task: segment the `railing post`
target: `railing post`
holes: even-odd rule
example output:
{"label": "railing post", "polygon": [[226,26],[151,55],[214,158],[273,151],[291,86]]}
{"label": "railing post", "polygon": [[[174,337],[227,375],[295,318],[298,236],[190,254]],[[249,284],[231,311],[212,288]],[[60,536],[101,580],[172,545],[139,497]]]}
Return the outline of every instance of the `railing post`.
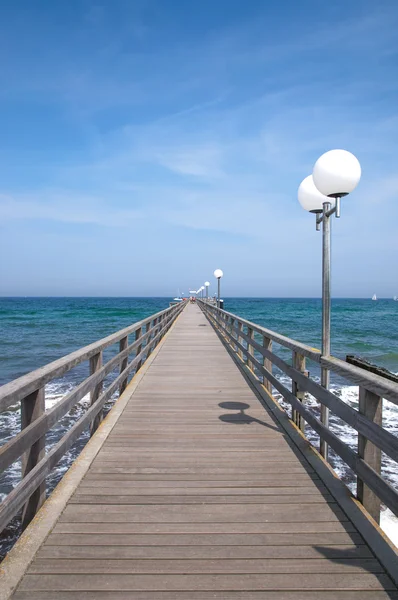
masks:
{"label": "railing post", "polygon": [[[45,411],[45,393],[44,386],[29,395],[21,401],[21,431],[42,415]],[[38,511],[44,502],[46,497],[46,485],[44,480],[34,492],[24,506],[22,514],[22,527],[24,530]],[[41,436],[22,457],[22,478],[24,478],[40,461],[45,455],[45,436]]]}
{"label": "railing post", "polygon": [[[159,325],[159,321],[160,317],[158,317],[154,319],[153,326],[154,331],[153,332],[153,337],[157,337],[156,336],[158,332],[157,330]],[[151,353],[152,353],[156,346],[157,342],[153,341],[151,348]]]}
{"label": "railing post", "polygon": [[220,331],[221,328],[220,321],[221,319],[221,315],[219,310],[217,310],[216,314],[216,318],[217,326]]}
{"label": "railing post", "polygon": [[[239,320],[238,325],[238,330],[237,339],[238,343],[242,344],[242,338],[239,333],[241,330],[242,332],[243,326],[242,324]],[[243,352],[239,347],[238,349],[238,356],[241,358],[243,358]]]}
{"label": "railing post", "polygon": [[[253,371],[254,367],[252,361],[250,360],[250,356],[253,356],[254,350],[253,346],[251,345],[249,341],[247,343],[247,366]],[[248,326],[247,329],[248,336],[250,339],[254,339],[254,332],[252,328]]]}
{"label": "railing post", "polygon": [[231,318],[231,336],[232,334],[231,346],[235,352],[237,351],[237,347],[233,340],[235,340],[237,339],[237,335],[235,329],[235,324],[236,320],[232,317]]}
{"label": "railing post", "polygon": [[[146,359],[148,358],[151,352],[150,343],[150,339],[151,335],[150,335],[146,338],[146,342],[145,342],[147,349],[146,356],[145,354]],[[146,333],[150,332],[151,328],[151,321],[148,321],[145,326],[145,331]]]}
{"label": "railing post", "polygon": [[230,335],[228,336],[229,344],[231,344],[232,328],[232,319],[229,315],[227,322],[227,325],[228,331]]}
{"label": "railing post", "polygon": [[161,315],[160,320],[159,318],[160,327],[160,331],[162,331],[161,337],[162,339],[165,333],[165,329],[163,332],[162,330],[167,326],[167,324],[168,320],[173,318],[175,313],[179,311],[173,311],[173,312],[169,314],[169,313]]}
{"label": "railing post", "polygon": [[[127,348],[128,346],[128,336],[125,336],[120,340],[119,345],[119,352],[121,352]],[[127,377],[121,382],[119,390],[119,395],[121,396],[127,386],[128,379]],[[121,361],[120,368],[120,373],[121,373],[127,368],[128,362],[128,356],[127,356]]]}
{"label": "railing post", "polygon": [[[142,335],[142,327],[139,327],[135,332],[135,341],[137,341]],[[140,354],[142,350],[142,344],[139,344],[136,349],[136,356]],[[142,360],[140,360],[137,364],[135,370],[136,373],[140,368],[142,364]]]}
{"label": "railing post", "polygon": [[221,331],[224,337],[225,337],[225,330],[227,326],[227,320],[226,315],[223,314],[225,313],[221,313]]}
{"label": "railing post", "polygon": [[[382,427],[382,398],[363,387],[359,387],[359,413],[363,415],[371,421]],[[381,450],[361,434],[358,434],[358,455],[375,471],[380,475],[381,473]],[[358,476],[357,481],[357,495],[358,499],[377,523],[380,523],[380,500]]]}
{"label": "railing post", "polygon": [[[102,350],[100,352],[94,355],[90,359],[90,375],[94,374],[97,371],[102,367]],[[93,389],[90,394],[90,405],[92,405],[96,402],[102,391],[103,385],[103,381],[101,381]],[[103,409],[95,416],[90,426],[90,435],[93,435],[100,424],[103,418]]]}
{"label": "railing post", "polygon": [[[272,341],[269,337],[263,336],[263,348],[269,351],[272,352]],[[263,359],[263,365],[265,369],[267,369],[272,375],[272,361],[264,356]],[[271,394],[272,394],[272,384],[264,375],[263,378],[263,385],[267,391]]]}
{"label": "railing post", "polygon": [[[306,360],[304,356],[294,351],[292,353],[292,367],[306,375]],[[299,412],[292,408],[292,420],[301,431],[304,432],[305,422]],[[292,392],[297,398],[301,402],[303,402],[305,397],[305,392],[301,391],[296,381],[292,380]]]}

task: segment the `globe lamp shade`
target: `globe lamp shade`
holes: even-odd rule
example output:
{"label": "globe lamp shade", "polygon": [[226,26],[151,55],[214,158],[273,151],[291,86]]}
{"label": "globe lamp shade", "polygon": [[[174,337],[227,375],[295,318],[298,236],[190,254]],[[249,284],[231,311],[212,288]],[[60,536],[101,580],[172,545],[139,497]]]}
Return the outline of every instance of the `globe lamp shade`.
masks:
{"label": "globe lamp shade", "polygon": [[313,171],[313,176],[314,184],[321,194],[331,197],[341,197],[346,195],[353,191],[357,186],[361,177],[361,167],[357,158],[351,153],[345,150],[337,149],[326,152],[316,161]]}
{"label": "globe lamp shade", "polygon": [[223,277],[223,271],[220,269],[216,269],[214,272],[214,276],[218,279]]}
{"label": "globe lamp shade", "polygon": [[312,175],[310,175],[303,180],[300,185],[298,191],[298,199],[302,207],[306,210],[310,212],[319,213],[323,213],[323,204],[331,201],[325,195],[321,194],[315,186]]}

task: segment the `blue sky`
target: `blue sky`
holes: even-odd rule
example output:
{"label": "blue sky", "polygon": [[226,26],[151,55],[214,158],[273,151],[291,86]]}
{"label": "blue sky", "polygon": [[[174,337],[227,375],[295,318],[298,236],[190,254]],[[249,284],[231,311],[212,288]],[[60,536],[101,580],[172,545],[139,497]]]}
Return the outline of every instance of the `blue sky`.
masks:
{"label": "blue sky", "polygon": [[237,1],[129,0],[97,1],[3,0],[0,5],[0,173],[1,295],[171,295],[210,280],[215,292],[214,268],[224,269],[223,289],[225,296],[321,296],[321,238],[310,215],[297,204],[297,188],[320,154],[332,148],[344,148],[358,155],[364,174],[356,191],[342,201],[342,219],[333,222],[333,296],[390,296],[398,294],[398,37],[398,4],[396,0],[333,0]]}

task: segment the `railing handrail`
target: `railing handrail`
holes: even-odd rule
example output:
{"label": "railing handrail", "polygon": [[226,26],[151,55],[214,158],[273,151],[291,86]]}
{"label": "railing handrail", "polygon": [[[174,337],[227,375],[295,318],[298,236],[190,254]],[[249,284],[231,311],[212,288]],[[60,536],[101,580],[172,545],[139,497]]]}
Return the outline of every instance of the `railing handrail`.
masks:
{"label": "railing handrail", "polygon": [[112,334],[79,349],[9,382],[0,387],[0,412],[5,410],[39,388],[43,386],[52,380],[60,377],[75,367],[89,359],[96,354],[144,326],[149,322],[173,310],[174,306],[165,309]]}
{"label": "railing handrail", "polygon": [[[331,356],[323,357],[320,353],[315,360],[323,367],[334,371],[359,387],[359,405],[357,410],[348,405],[336,395],[309,377],[305,369],[305,357],[311,358],[312,350],[308,353],[308,347],[224,310],[199,300],[200,307],[204,310],[213,326],[219,330],[229,347],[240,359],[239,363],[247,366],[253,375],[272,396],[272,385],[292,407],[292,419],[304,435],[304,421],[308,424],[340,457],[357,475],[357,497],[375,520],[379,521],[381,501],[398,516],[398,492],[381,476],[381,452],[385,453],[398,464],[398,438],[382,427],[382,401],[384,397],[398,405],[398,384],[381,376]],[[353,450],[305,407],[305,392],[309,393],[322,405],[327,407],[347,424],[358,432],[358,452]],[[272,340],[292,350],[292,366],[272,351]],[[272,372],[272,364],[283,371],[292,381],[291,392]],[[263,346],[254,337],[254,331],[263,335]],[[255,349],[262,357],[262,365],[254,355]],[[244,325],[248,331],[243,331]]]}

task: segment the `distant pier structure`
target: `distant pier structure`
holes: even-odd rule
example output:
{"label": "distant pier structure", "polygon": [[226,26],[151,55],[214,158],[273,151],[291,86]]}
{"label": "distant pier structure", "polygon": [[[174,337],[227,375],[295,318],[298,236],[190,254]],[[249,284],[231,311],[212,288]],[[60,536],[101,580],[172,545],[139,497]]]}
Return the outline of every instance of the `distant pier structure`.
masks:
{"label": "distant pier structure", "polygon": [[[25,531],[0,566],[0,600],[127,600],[398,600],[398,551],[379,527],[381,504],[398,515],[398,492],[385,479],[381,470],[381,453],[398,462],[398,439],[382,426],[383,399],[398,404],[398,383],[362,367],[334,357],[218,308],[214,303],[197,299],[195,304],[185,300],[3,386],[0,390],[0,410],[21,406],[21,431],[0,447],[0,464],[2,471],[21,460],[21,480],[0,505],[0,529],[19,515]],[[305,436],[310,427],[357,475],[357,491],[353,495]],[[313,363],[358,386],[358,409],[352,408],[310,376]],[[90,374],[48,411],[44,404],[46,384],[85,362]],[[52,494],[46,500],[46,478],[83,432],[90,430],[92,436]],[[306,401],[310,395],[358,433],[358,446],[353,448],[319,420]],[[91,396],[88,408],[54,446],[46,449],[45,436],[87,393]],[[285,412],[274,396],[277,391],[291,407]],[[104,405],[114,398],[114,405],[104,419]],[[104,350],[114,348],[111,358],[104,363]],[[292,383],[284,384],[279,376],[281,371]]]}

